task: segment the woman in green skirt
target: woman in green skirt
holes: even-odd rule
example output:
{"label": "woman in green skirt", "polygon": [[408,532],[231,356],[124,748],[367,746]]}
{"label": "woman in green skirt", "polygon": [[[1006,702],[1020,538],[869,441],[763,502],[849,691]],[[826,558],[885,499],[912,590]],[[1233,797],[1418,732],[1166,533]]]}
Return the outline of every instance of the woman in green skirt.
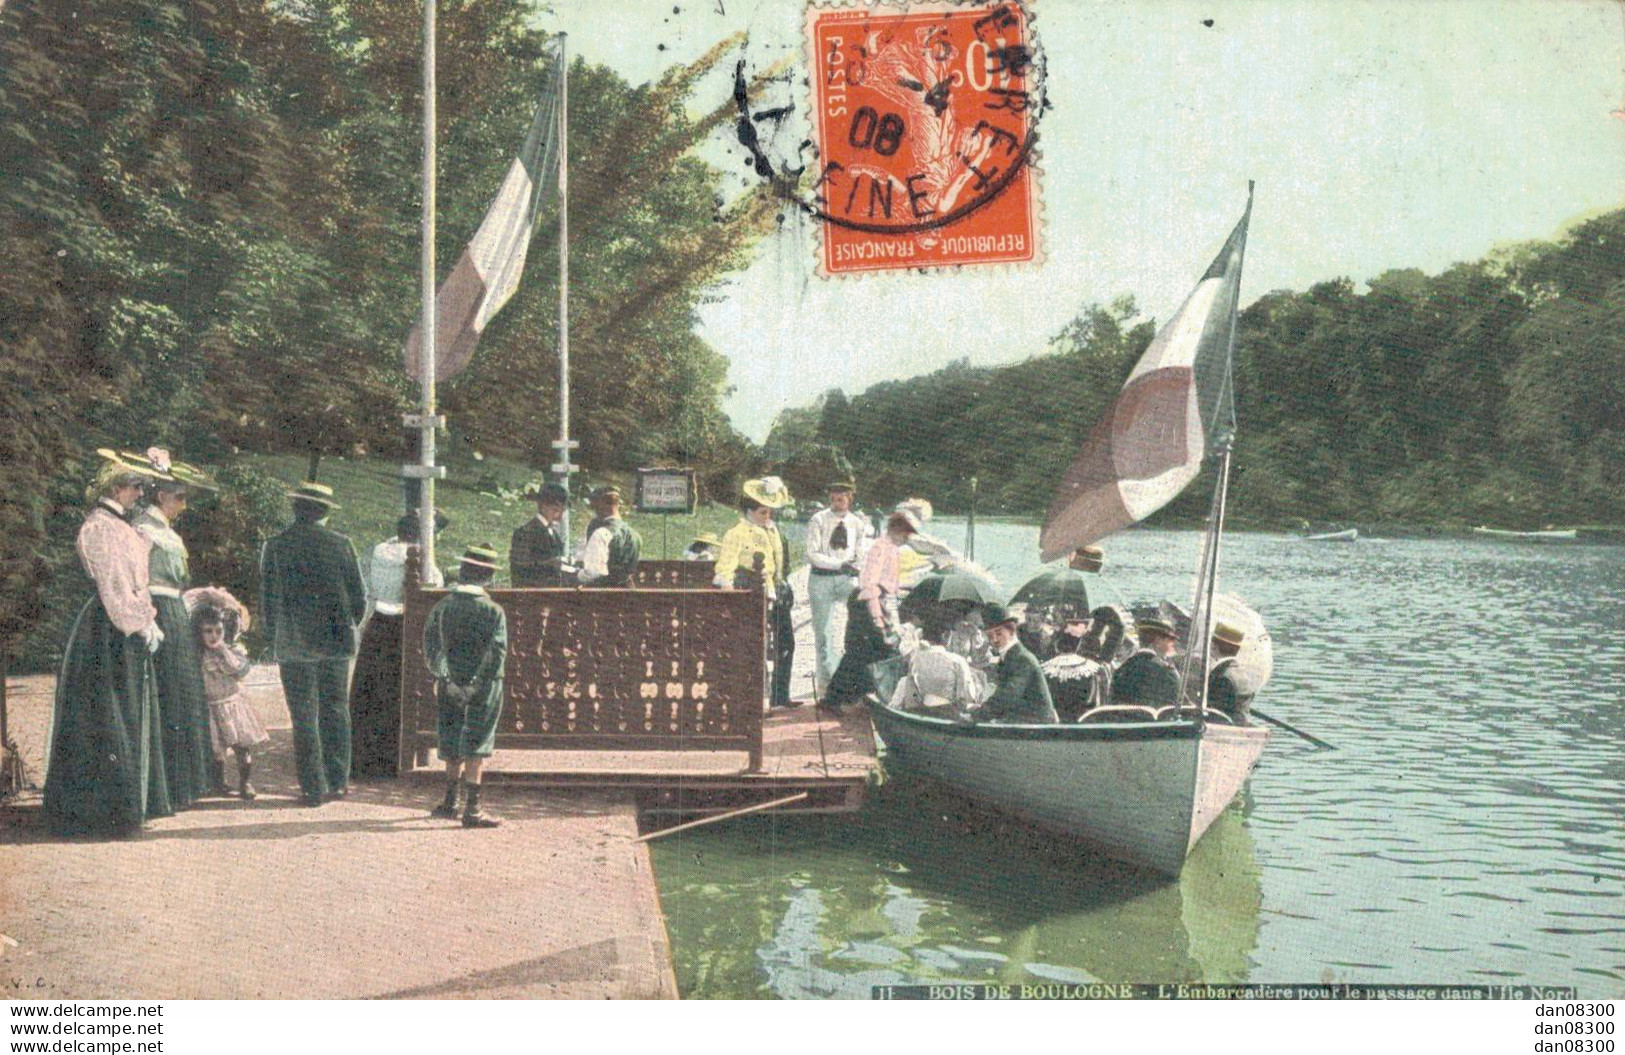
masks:
{"label": "woman in green skirt", "polygon": [[[149,591],[165,641],[153,658],[156,694],[162,723],[166,780],[172,807],[183,810],[205,795],[222,795],[226,791],[220,765],[213,759],[201,665],[189,615],[181,596],[189,586],[189,553],[174,524],[188,507],[189,484],[179,479],[155,479],[149,483],[148,502],[137,514],[132,524],[151,544],[149,556]],[[157,463],[167,470],[167,453],[155,450],[163,459]]]}
{"label": "woman in green skirt", "polygon": [[172,814],[165,781],[161,725],[152,688],[151,656],[164,641],[148,591],[148,541],[125,520],[153,471],[138,458],[101,450],[106,461],[93,490],[97,500],[79,531],[76,550],[95,587],[72,627],[57,684],[43,811],[48,829],[61,835],[129,836],[138,832],[145,818]]}

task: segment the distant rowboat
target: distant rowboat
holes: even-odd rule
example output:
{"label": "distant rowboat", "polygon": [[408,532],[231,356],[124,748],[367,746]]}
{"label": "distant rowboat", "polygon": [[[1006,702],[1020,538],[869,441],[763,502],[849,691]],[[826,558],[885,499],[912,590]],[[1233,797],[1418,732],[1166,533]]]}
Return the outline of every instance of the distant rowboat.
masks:
{"label": "distant rowboat", "polygon": [[1303,536],[1303,541],[1316,542],[1354,542],[1358,540],[1359,535],[1357,527],[1340,531],[1308,535]]}
{"label": "distant rowboat", "polygon": [[1492,538],[1513,541],[1551,542],[1560,541],[1572,541],[1577,539],[1578,533],[1576,529],[1547,530],[1524,532],[1496,529],[1480,526],[1473,529],[1474,533]]}

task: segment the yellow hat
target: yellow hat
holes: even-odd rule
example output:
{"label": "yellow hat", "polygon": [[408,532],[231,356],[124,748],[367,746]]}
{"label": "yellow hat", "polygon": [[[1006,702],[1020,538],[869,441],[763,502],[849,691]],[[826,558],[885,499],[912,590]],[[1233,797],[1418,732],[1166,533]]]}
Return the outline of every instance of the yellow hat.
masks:
{"label": "yellow hat", "polygon": [[1245,634],[1243,630],[1226,623],[1218,623],[1213,627],[1212,636],[1214,640],[1239,648],[1245,641]]}
{"label": "yellow hat", "polygon": [[742,489],[744,496],[764,507],[772,509],[783,508],[791,499],[790,492],[782,480],[776,476],[768,476],[746,481]]}

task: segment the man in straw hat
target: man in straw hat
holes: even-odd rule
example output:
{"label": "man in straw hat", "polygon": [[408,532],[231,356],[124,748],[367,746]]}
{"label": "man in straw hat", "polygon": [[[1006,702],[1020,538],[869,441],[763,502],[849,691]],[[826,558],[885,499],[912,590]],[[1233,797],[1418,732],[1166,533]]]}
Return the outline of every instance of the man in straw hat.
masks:
{"label": "man in straw hat", "polygon": [[714,563],[720,551],[721,543],[720,537],[713,532],[702,532],[696,535],[685,551],[683,557],[684,561],[695,562]]}
{"label": "man in straw hat", "polygon": [[739,503],[741,519],[724,534],[714,570],[714,584],[724,588],[749,588],[760,585],[769,603],[768,657],[774,665],[770,694],[770,705],[778,709],[800,705],[790,697],[790,677],[794,651],[794,630],[792,621],[793,593],[787,580],[789,548],[773,519],[774,511],[790,502],[789,490],[779,478],[771,476],[745,481]]}
{"label": "man in straw hat", "polygon": [[975,713],[976,719],[1023,724],[1055,723],[1059,720],[1039,660],[1018,640],[1018,620],[1000,605],[988,605],[987,610],[987,635],[998,659],[992,673],[997,684],[992,694]]}
{"label": "man in straw hat", "polygon": [[595,488],[587,497],[595,516],[587,526],[579,576],[581,585],[605,587],[624,587],[630,584],[640,559],[642,541],[637,534],[620,516],[621,493],[617,487],[609,485]]}
{"label": "man in straw hat", "polygon": [[562,522],[568,500],[568,491],[557,483],[548,483],[535,489],[536,516],[513,531],[510,546],[510,575],[513,586],[523,588],[561,586],[574,583],[562,570],[566,548]]}
{"label": "man in straw hat", "polygon": [[1136,631],[1141,647],[1127,658],[1112,679],[1112,704],[1117,705],[1140,705],[1158,708],[1175,704],[1180,696],[1180,678],[1171,661],[1177,644],[1177,634],[1172,624],[1160,618],[1151,617],[1136,621]]}
{"label": "man in straw hat", "polygon": [[347,793],[351,761],[351,733],[348,699],[349,668],[356,651],[358,626],[366,611],[366,594],[355,550],[348,537],[327,527],[324,521],[336,506],[331,487],[307,481],[290,493],[294,523],[265,543],[261,563],[263,625],[277,662],[294,732],[296,766],[304,805],[314,807]]}
{"label": "man in straw hat", "polygon": [[432,609],[426,621],[423,642],[426,665],[437,680],[439,754],[445,762],[447,783],[444,800],[430,812],[433,817],[457,819],[460,792],[466,795],[460,819],[466,828],[492,828],[501,822],[483,812],[480,803],[482,764],[492,751],[503,704],[507,634],[505,611],[485,591],[497,571],[497,552],[489,545],[470,546],[461,559],[458,584]]}
{"label": "man in straw hat", "polygon": [[1243,630],[1223,622],[1215,624],[1212,635],[1212,652],[1217,658],[1209,673],[1207,692],[1207,705],[1228,715],[1238,724],[1248,724],[1251,702],[1256,692],[1237,664],[1237,657],[1246,637]]}
{"label": "man in straw hat", "polygon": [[833,619],[837,608],[845,603],[856,586],[860,569],[871,539],[869,522],[852,511],[856,485],[847,479],[829,484],[829,505],[812,516],[807,526],[805,548],[809,564],[808,589],[816,654],[815,691],[818,698],[822,699],[839,663],[843,651],[833,632]]}
{"label": "man in straw hat", "polygon": [[1069,561],[1069,567],[1074,570],[1089,573],[1099,573],[1103,570],[1104,556],[1103,549],[1095,545],[1089,545],[1075,549]]}

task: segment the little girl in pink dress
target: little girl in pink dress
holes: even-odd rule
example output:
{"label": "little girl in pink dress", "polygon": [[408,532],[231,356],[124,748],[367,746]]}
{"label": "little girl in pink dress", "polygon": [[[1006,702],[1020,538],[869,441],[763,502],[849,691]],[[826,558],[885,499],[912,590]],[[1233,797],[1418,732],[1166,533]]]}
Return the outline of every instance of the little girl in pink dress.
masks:
{"label": "little girl in pink dress", "polygon": [[192,622],[197,636],[206,698],[208,702],[213,753],[222,768],[228,751],[236,754],[240,796],[251,801],[257,794],[250,781],[253,748],[269,740],[268,734],[256,710],[241,691],[241,683],[251,667],[251,662],[243,649],[233,641],[228,641],[226,623],[237,621],[213,606],[203,605],[197,611]]}

